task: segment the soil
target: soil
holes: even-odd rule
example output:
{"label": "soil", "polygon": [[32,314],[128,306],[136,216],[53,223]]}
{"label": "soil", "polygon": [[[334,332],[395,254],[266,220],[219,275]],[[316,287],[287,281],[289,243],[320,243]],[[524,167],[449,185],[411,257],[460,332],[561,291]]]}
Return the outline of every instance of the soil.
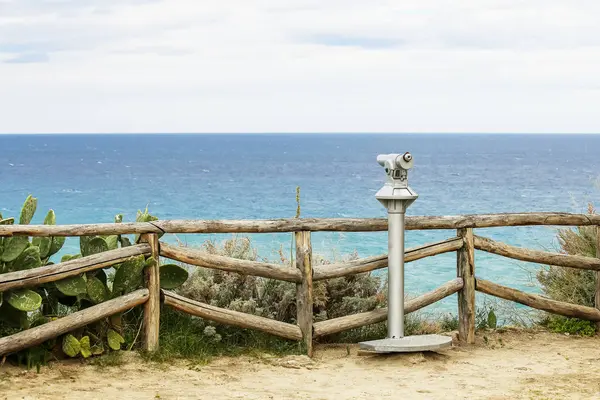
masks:
{"label": "soil", "polygon": [[38,373],[6,365],[0,368],[0,399],[300,399],[469,399],[600,399],[600,338],[584,338],[551,333],[507,330],[502,332],[478,333],[476,345],[465,347],[455,346],[441,352],[385,355],[360,354],[356,345],[318,346],[313,360],[303,356],[278,357],[266,355],[253,357],[218,358],[206,365],[197,365],[184,360],[168,364],[146,363],[132,353],[122,365],[102,368],[77,362],[55,363]]}

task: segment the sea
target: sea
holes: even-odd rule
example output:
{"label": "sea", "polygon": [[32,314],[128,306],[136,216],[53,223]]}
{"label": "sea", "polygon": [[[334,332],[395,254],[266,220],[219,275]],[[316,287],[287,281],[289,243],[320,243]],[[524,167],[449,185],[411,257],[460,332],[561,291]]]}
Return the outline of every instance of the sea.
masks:
{"label": "sea", "polygon": [[[485,213],[552,211],[563,212],[587,212],[588,205],[597,200],[600,169],[600,135],[479,134],[109,134],[30,135],[0,135],[0,212],[4,216],[18,216],[23,201],[29,193],[38,199],[38,211],[32,223],[41,223],[47,211],[53,208],[59,224],[112,222],[116,214],[123,213],[125,221],[134,221],[137,210],[146,209],[161,219],[266,219],[295,217],[297,210],[296,192],[299,187],[301,217],[351,218],[386,217],[385,210],[373,196],[386,180],[383,169],[376,161],[377,154],[412,152],[415,166],[409,173],[409,185],[420,195],[408,210],[407,215],[449,215]],[[323,233],[313,233],[313,250],[320,257],[339,261],[353,254],[364,257],[387,252],[387,233]],[[508,259],[476,251],[476,275],[501,284],[536,293],[541,291],[534,276],[541,266]],[[415,295],[434,288],[456,276],[456,254],[450,253],[406,264],[406,293]],[[511,227],[479,229],[475,233],[516,246],[552,251],[559,250],[556,227]],[[280,253],[290,254],[292,243],[291,233],[240,235],[249,236],[260,257],[273,261],[280,260]],[[455,230],[407,231],[406,248],[453,237]],[[165,235],[168,242],[199,246],[207,240],[222,242],[231,235]],[[433,311],[452,312],[456,310],[456,299],[452,297],[431,307]],[[78,239],[69,239],[59,255],[78,253]]]}

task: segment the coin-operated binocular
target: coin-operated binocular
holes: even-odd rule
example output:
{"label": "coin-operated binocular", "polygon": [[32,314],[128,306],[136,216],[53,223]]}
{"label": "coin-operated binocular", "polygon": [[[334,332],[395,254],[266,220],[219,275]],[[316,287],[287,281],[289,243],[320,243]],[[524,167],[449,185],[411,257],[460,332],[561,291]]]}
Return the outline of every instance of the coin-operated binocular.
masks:
{"label": "coin-operated binocular", "polygon": [[384,167],[387,178],[385,185],[376,193],[376,198],[387,208],[389,213],[404,213],[408,207],[417,199],[418,195],[408,185],[408,171],[413,167],[414,161],[411,153],[407,152],[403,154],[390,154],[377,156],[377,162]]}
{"label": "coin-operated binocular", "polygon": [[360,349],[382,353],[395,352],[410,352],[440,349],[451,345],[451,338],[439,335],[404,336],[404,251],[405,213],[407,208],[419,197],[408,185],[408,172],[413,166],[414,161],[412,155],[408,152],[401,154],[389,154],[377,156],[377,162],[384,167],[387,179],[384,185],[376,194],[376,198],[388,209],[388,335],[386,339],[377,340],[360,343]]}

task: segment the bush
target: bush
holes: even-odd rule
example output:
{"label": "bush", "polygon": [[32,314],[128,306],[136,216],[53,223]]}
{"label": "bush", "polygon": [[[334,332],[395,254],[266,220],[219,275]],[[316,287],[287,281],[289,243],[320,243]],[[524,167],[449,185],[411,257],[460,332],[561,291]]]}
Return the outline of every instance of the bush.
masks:
{"label": "bush", "polygon": [[[552,266],[546,266],[537,273],[537,278],[541,285],[544,293],[549,297],[555,300],[594,307],[594,302],[596,286],[596,272],[592,271]],[[585,226],[574,228],[562,228],[558,230],[558,239],[561,253],[565,254],[595,257],[597,250],[597,235],[595,226]],[[546,325],[552,330],[558,332],[588,334],[593,327],[590,322],[577,319],[573,319],[551,315],[541,322]],[[590,203],[587,210],[591,214],[595,214],[595,210]]]}
{"label": "bush", "polygon": [[[292,323],[296,323],[296,287],[294,283],[252,276],[248,276],[211,269],[196,268],[188,280],[177,292],[183,296],[198,301],[220,307]],[[313,289],[313,300],[314,320],[318,321],[371,310],[385,305],[386,299],[385,292],[380,278],[369,273],[315,282]],[[202,246],[203,250],[213,254],[254,261],[258,260],[257,252],[253,249],[249,238],[235,236],[219,245],[212,241],[205,242]],[[313,260],[314,265],[324,265],[330,262],[316,255]],[[291,263],[281,250],[279,255],[282,266]],[[352,254],[344,260],[352,260],[357,258],[357,254]],[[232,332],[236,329],[222,327],[226,331]]]}
{"label": "bush", "polygon": [[547,323],[547,326],[551,331],[559,333],[565,333],[578,335],[583,336],[594,336],[596,332],[594,323],[587,321],[574,318],[556,317],[550,317]]}
{"label": "bush", "polygon": [[[209,269],[196,268],[186,283],[176,291],[184,297],[216,306],[296,324],[296,285],[293,283]],[[369,311],[387,306],[387,286],[381,277],[367,273],[315,282],[313,289],[314,322]],[[213,254],[254,261],[259,261],[258,253],[252,248],[251,240],[246,237],[235,236],[219,244],[212,241],[205,242],[202,246],[202,250]],[[386,322],[383,322],[328,336],[320,340],[328,342],[355,342],[385,337],[387,330]],[[413,313],[406,316],[405,329],[407,335],[439,332],[445,328],[454,328],[456,324],[456,317],[446,317],[445,323],[432,322],[419,313]],[[234,346],[244,339],[247,343],[250,331],[213,323],[209,321],[198,320],[199,329],[214,325],[222,338]],[[293,265],[288,256],[280,249],[278,263],[285,265]],[[313,265],[326,265],[332,262],[314,254]],[[336,262],[356,260],[359,256],[354,253]]]}

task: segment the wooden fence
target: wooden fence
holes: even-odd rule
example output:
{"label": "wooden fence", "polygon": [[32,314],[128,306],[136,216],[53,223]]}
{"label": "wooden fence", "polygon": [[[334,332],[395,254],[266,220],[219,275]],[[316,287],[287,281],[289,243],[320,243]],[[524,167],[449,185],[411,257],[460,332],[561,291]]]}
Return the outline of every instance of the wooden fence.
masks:
{"label": "wooden fence", "polygon": [[[387,254],[342,263],[312,266],[311,232],[326,231],[351,232],[387,231],[387,219],[283,219],[279,220],[228,220],[224,221],[182,220],[88,225],[0,225],[0,236],[19,236],[45,237],[132,234],[141,234],[139,242],[135,245],[35,269],[0,274],[0,291],[35,286],[118,264],[133,256],[152,256],[157,261],[162,257],[201,267],[294,282],[297,288],[297,324],[291,324],[201,303],[160,288],[158,262],[146,268],[144,288],[71,314],[67,316],[0,339],[0,357],[38,344],[106,317],[143,304],[144,308],[144,348],[148,351],[155,351],[159,345],[160,303],[187,313],[210,320],[239,327],[256,329],[285,338],[304,342],[307,354],[312,355],[313,339],[386,320],[388,310],[384,308],[313,323],[313,282],[376,270],[387,267]],[[536,294],[530,294],[477,278],[475,272],[475,249],[519,260],[549,265],[600,271],[600,259],[519,248],[474,235],[473,228],[544,225],[563,226],[600,226],[600,216],[562,213],[522,213],[454,216],[406,217],[407,230],[422,230],[433,229],[456,230],[456,237],[406,250],[405,262],[409,262],[449,252],[457,252],[457,277],[436,289],[405,302],[405,313],[413,312],[458,292],[459,340],[468,344],[475,342],[475,291],[481,292],[555,314],[600,322],[599,303],[595,308],[552,300]],[[260,262],[235,259],[207,253],[197,249],[174,246],[157,240],[161,233],[269,233],[290,231],[294,234],[296,251],[295,268]],[[600,299],[600,291],[597,287],[596,299]]]}

